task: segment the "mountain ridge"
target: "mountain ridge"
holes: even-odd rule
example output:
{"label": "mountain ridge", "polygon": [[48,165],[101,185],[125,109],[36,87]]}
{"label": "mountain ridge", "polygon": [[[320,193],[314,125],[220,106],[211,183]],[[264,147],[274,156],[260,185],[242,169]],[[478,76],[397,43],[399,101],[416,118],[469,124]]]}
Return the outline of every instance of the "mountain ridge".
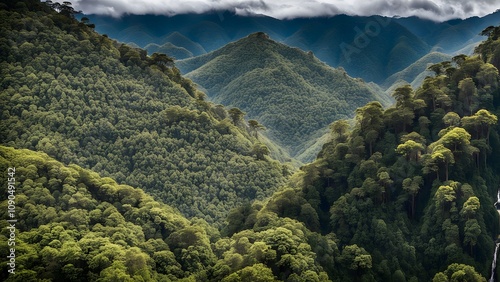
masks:
{"label": "mountain ridge", "polygon": [[[127,184],[143,188],[149,193],[181,210],[185,216],[203,218],[209,222],[222,225],[224,216],[238,203],[264,197],[282,184],[288,173],[286,168],[266,155],[265,147],[249,133],[246,127],[230,122],[226,109],[216,107],[204,99],[205,95],[195,89],[191,81],[181,76],[172,59],[161,55],[148,57],[145,50],[135,49],[98,34],[90,27],[69,17],[56,13],[30,14],[31,25],[18,25],[19,13],[1,9],[2,54],[0,104],[2,108],[0,130],[2,144],[42,151],[67,164],[75,163]],[[31,43],[34,37],[38,40],[37,46]],[[51,47],[44,50],[44,43]],[[36,27],[37,32],[27,30]]]}
{"label": "mountain ridge", "polygon": [[[124,42],[130,42],[130,37],[125,38],[118,31],[129,26],[126,22],[129,16],[132,22],[157,20],[160,24],[152,25],[141,25],[147,36],[155,35],[153,42],[134,42],[143,47],[149,43],[164,44],[163,38],[174,32],[178,32],[193,41],[202,45],[208,53],[252,33],[260,31],[267,33],[276,40],[307,51],[311,50],[319,58],[333,67],[342,66],[352,76],[379,83],[394,73],[403,69],[429,52],[444,52],[453,55],[458,50],[463,49],[466,45],[477,44],[482,38],[477,34],[489,25],[494,25],[500,22],[500,11],[483,17],[449,21],[438,23],[413,17],[409,18],[389,18],[377,16],[367,17],[355,17],[342,15],[304,19],[280,20],[264,16],[258,17],[243,17],[227,12],[196,15],[178,15],[170,17],[154,16],[140,16],[132,15],[119,19],[93,15],[87,15],[95,23],[98,31]],[[362,48],[362,52],[354,54],[363,56],[371,62],[373,70],[365,73],[357,63],[342,60],[342,51],[339,47],[343,43],[356,47],[353,41],[360,34],[368,35],[369,40],[377,43],[369,46],[381,46],[383,49]],[[400,38],[405,33],[410,42],[397,42],[391,46],[386,43],[388,37]],[[388,68],[379,62],[385,56],[393,56],[393,66]],[[300,37],[315,37],[317,33],[317,39],[308,39],[307,44]],[[402,44],[403,49],[392,50],[398,43]],[[364,30],[368,26],[373,32]],[[112,28],[108,28],[110,23],[114,24]],[[405,58],[400,62],[396,58]],[[410,50],[410,57],[405,51]],[[385,35],[384,39],[378,37]]]}
{"label": "mountain ridge", "polygon": [[[260,281],[486,281],[485,277],[500,278],[500,269],[495,267],[500,220],[495,204],[500,184],[500,73],[500,25],[483,31],[486,37],[473,54],[434,64],[419,88],[403,85],[390,92],[395,101],[389,108],[374,100],[354,109],[352,120],[338,120],[331,124],[316,159],[288,178],[289,169],[269,158],[260,120],[244,120],[242,110],[212,104],[175,66],[173,59],[162,54],[151,54],[96,34],[89,22],[74,20],[68,1],[59,6],[34,0],[0,0],[0,137],[0,182],[5,184],[0,195],[3,217],[12,217],[14,204],[16,223],[0,221],[0,242],[15,242],[15,246],[0,246],[7,255],[1,259],[1,281],[211,281],[215,282]],[[246,84],[250,91],[243,102],[253,104],[255,92],[262,90],[265,102],[284,101],[288,113],[296,100],[308,113],[297,111],[283,117],[295,121],[308,118],[313,125],[325,115],[321,107],[308,108],[321,89],[346,95],[370,93],[366,82],[349,77],[343,69],[332,69],[309,53],[270,40],[264,33],[256,33],[204,64],[206,77],[228,77],[227,92],[238,102],[235,88]],[[237,74],[214,71],[223,67],[225,60],[244,69]],[[192,218],[188,219],[171,207],[152,198],[150,194],[174,205]],[[349,87],[331,86],[325,82],[342,82]],[[16,275],[8,274],[14,262]]]}
{"label": "mountain ridge", "polygon": [[213,102],[238,107],[248,114],[248,119],[257,119],[268,128],[267,135],[287,149],[292,156],[307,148],[302,148],[309,138],[325,128],[337,118],[347,118],[355,106],[374,100],[380,101],[386,105],[390,104],[391,99],[380,92],[376,91],[360,80],[349,77],[344,71],[331,68],[316,58],[312,52],[305,52],[298,48],[288,46],[273,40],[264,32],[258,32],[231,43],[222,48],[201,56],[177,61],[177,65],[187,76],[206,90],[208,95]]}
{"label": "mountain ridge", "polygon": [[423,78],[431,73],[428,69],[429,66],[433,64],[439,63],[443,61],[451,61],[452,57],[446,54],[437,52],[432,52],[427,54],[408,67],[394,74],[387,78],[382,85],[384,88],[393,87],[397,87],[394,83],[408,83],[412,85],[412,87],[416,88],[421,85]]}

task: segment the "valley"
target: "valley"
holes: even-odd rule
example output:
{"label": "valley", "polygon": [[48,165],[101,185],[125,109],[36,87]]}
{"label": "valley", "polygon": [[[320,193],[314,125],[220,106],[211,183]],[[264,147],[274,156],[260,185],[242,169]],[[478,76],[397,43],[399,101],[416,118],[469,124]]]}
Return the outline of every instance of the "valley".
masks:
{"label": "valley", "polygon": [[[325,133],[328,126],[334,119],[351,118],[354,110],[370,101],[379,100],[386,106],[392,104],[392,98],[376,88],[348,76],[345,71],[333,69],[320,61],[311,54],[273,41],[264,33],[254,33],[245,38],[230,44],[218,50],[205,55],[175,62],[177,66],[188,77],[203,87],[211,101],[232,107],[237,107],[246,112],[249,119],[258,119],[266,128],[267,136],[282,147],[288,154],[294,158],[309,147],[311,142]],[[304,163],[312,161],[320,148],[312,150],[312,155],[298,160]]]}
{"label": "valley", "polygon": [[[0,171],[1,192],[0,251],[5,253],[0,269],[1,281],[474,281],[499,280],[496,257],[500,220],[494,204],[500,185],[500,32],[498,12],[484,17],[438,23],[420,19],[347,16],[279,21],[268,17],[243,17],[225,13],[171,16],[129,15],[119,19],[78,15],[71,3],[0,0]],[[9,205],[16,205],[15,247],[5,245],[11,235],[8,218]],[[355,38],[363,31],[372,33],[365,47]],[[15,274],[9,272],[8,256],[15,252]],[[357,48],[349,63],[341,48]],[[15,203],[10,197],[15,186]],[[14,167],[15,179],[8,174]]]}

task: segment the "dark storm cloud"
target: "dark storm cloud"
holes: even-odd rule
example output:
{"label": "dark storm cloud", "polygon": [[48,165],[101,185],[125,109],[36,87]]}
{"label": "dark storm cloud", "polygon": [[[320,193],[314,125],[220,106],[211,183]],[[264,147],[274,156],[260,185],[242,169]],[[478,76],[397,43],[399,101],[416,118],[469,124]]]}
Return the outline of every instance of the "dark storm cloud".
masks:
{"label": "dark storm cloud", "polygon": [[416,0],[411,2],[410,1],[409,8],[413,10],[418,9],[431,12],[436,14],[438,15],[442,15],[443,13],[442,9],[434,3],[430,1],[424,0]]}
{"label": "dark storm cloud", "polygon": [[124,14],[160,14],[171,15],[187,13],[202,13],[215,10],[230,10],[243,15],[262,14],[281,19],[288,18],[324,16],[340,14],[363,15],[408,16],[417,16],[438,21],[447,20],[453,18],[465,18],[473,16],[482,16],[491,13],[500,8],[500,0],[479,0],[473,1],[467,0],[382,0],[362,1],[332,0],[73,0],[74,7],[87,13],[105,14],[118,17]]}

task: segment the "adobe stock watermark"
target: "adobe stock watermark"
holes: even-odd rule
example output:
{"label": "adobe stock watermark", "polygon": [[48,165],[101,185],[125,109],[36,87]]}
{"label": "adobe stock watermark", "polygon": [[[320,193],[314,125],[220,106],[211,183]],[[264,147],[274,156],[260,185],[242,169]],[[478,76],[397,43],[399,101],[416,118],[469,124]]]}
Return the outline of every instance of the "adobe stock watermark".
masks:
{"label": "adobe stock watermark", "polygon": [[7,242],[8,248],[7,246],[8,251],[7,262],[8,270],[7,270],[9,274],[15,274],[16,264],[16,225],[17,221],[16,214],[16,179],[15,181],[16,167],[9,167],[7,170],[7,195],[8,202],[7,209],[7,216],[8,216],[6,229],[8,230]]}
{"label": "adobe stock watermark", "polygon": [[340,46],[343,56],[349,64],[351,62],[351,58],[354,54],[358,54],[362,52],[362,49],[366,48],[370,44],[372,40],[371,38],[377,37],[381,33],[382,29],[390,24],[391,18],[375,17],[375,19],[368,22],[364,27],[364,29],[360,29],[357,25],[354,29],[356,33],[352,44],[348,44],[344,42],[341,43]]}

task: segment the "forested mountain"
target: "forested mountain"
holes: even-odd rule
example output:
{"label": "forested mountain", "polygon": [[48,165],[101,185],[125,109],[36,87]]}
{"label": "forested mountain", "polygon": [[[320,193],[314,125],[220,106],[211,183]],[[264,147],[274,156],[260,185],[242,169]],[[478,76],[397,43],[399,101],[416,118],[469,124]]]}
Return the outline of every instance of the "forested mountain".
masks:
{"label": "forested mountain", "polygon": [[[0,280],[5,281],[199,281],[276,281],[289,278],[301,281],[328,281],[328,277],[316,260],[311,246],[312,242],[335,245],[332,241],[328,241],[311,232],[295,220],[260,217],[255,218],[266,223],[273,222],[273,227],[267,226],[234,234],[230,237],[221,238],[218,230],[199,218],[186,219],[173,208],[156,201],[140,189],[118,184],[110,178],[101,178],[98,174],[75,165],[66,166],[42,153],[0,146],[0,169],[11,174],[4,173],[0,175],[0,181],[7,184],[7,178],[15,178],[16,234],[14,247],[16,263],[15,273],[9,275],[6,257],[9,253],[9,247],[6,243],[9,236],[8,224],[4,219],[0,223],[0,250],[2,254]],[[0,216],[7,219],[7,192],[3,190]]]}
{"label": "forested mountain", "polygon": [[429,66],[445,61],[451,60],[452,56],[437,52],[433,52],[426,55],[415,62],[406,68],[392,75],[383,82],[382,87],[387,88],[396,87],[399,85],[409,84],[416,88],[420,86],[425,78],[433,73],[428,69]]}
{"label": "forested mountain", "polygon": [[160,46],[154,43],[149,44],[144,47],[144,49],[148,51],[150,54],[156,53],[169,54],[169,56],[172,56],[180,59],[192,57],[193,55],[191,52],[186,49],[182,47],[178,47],[169,42],[168,42]]}
{"label": "forested mountain", "polygon": [[[269,149],[261,143],[262,120],[244,120],[242,110],[209,103],[189,80],[181,76],[171,57],[136,49],[97,34],[88,20],[75,21],[72,5],[30,0],[14,1],[0,0],[0,149],[1,217],[7,219],[10,205],[15,205],[15,234],[16,274],[8,275],[7,255],[13,252],[6,243],[11,236],[9,222],[0,220],[1,281],[10,281],[364,281],[486,281],[490,276],[495,243],[500,232],[500,219],[494,205],[500,185],[500,27],[489,27],[480,33],[487,38],[472,56],[458,55],[427,67],[431,73],[417,89],[406,84],[393,90],[394,106],[384,108],[380,102],[370,101],[356,109],[354,121],[338,120],[330,125],[330,135],[314,162],[304,166],[287,180],[288,168],[268,157]],[[365,84],[321,63],[311,55],[270,40],[264,33],[255,33],[243,40],[254,52],[245,54],[262,60],[246,60],[269,76],[289,75],[297,85],[310,76],[309,87],[338,76],[362,90]],[[204,67],[213,67],[231,56],[212,58],[216,51],[195,59],[208,59]],[[244,60],[244,47],[235,42],[226,47],[238,49]],[[235,64],[244,71],[247,66],[232,55]],[[272,61],[278,69],[268,71],[263,67]],[[254,86],[268,78],[256,75]],[[499,268],[492,278],[500,279]],[[319,109],[312,109],[320,119]]]}
{"label": "forested mountain", "polygon": [[[238,16],[228,12],[215,12],[210,14],[165,16],[139,15],[126,15],[119,19],[105,16],[87,15],[95,24],[98,31],[125,43],[133,42],[143,47],[151,43],[162,45],[168,42],[190,51],[195,55],[192,42],[198,43],[207,52],[216,50],[231,42],[241,39],[251,33],[264,32],[275,40],[307,51],[311,50],[319,59],[333,67],[343,67],[349,75],[380,83],[395,73],[407,67],[430,52],[441,52],[453,56],[468,50],[470,55],[474,47],[482,38],[477,34],[489,25],[497,25],[500,21],[500,11],[481,18],[475,17],[463,20],[454,20],[438,23],[414,17],[406,18],[364,17],[356,17],[341,15],[331,17],[287,20],[279,20],[264,16]],[[179,34],[189,39],[191,42],[179,42],[168,39],[169,35],[179,36]]]}
{"label": "forested mountain", "polygon": [[167,54],[172,57],[178,59],[182,59],[204,54],[206,53],[205,49],[199,44],[192,41],[178,32],[174,32],[166,37],[161,41],[167,42],[165,44],[159,45],[155,43],[149,43],[143,47],[151,54],[156,52],[159,53]]}
{"label": "forested mountain", "polygon": [[267,157],[267,148],[255,139],[253,131],[238,117],[232,120],[224,108],[205,101],[203,93],[197,91],[189,80],[182,77],[170,58],[164,55],[147,56],[146,51],[132,48],[114,41],[93,31],[91,23],[74,21],[71,14],[58,13],[36,1],[24,1],[17,3],[4,2],[0,18],[1,79],[0,104],[1,109],[0,142],[5,145],[42,151],[67,164],[74,163],[114,178],[119,182],[143,188],[157,198],[178,208],[185,216],[197,216],[219,225],[230,209],[247,201],[268,196],[283,183],[287,168]]}
{"label": "forested mountain", "polygon": [[[291,156],[296,157],[298,153],[308,148],[310,141],[320,136],[322,132],[333,120],[350,117],[356,108],[376,99],[388,106],[391,102],[389,97],[369,86],[361,80],[351,78],[342,70],[334,69],[319,61],[311,52],[307,53],[296,48],[292,48],[272,40],[264,32],[255,33],[208,54],[176,62],[178,67],[190,78],[204,89],[212,101],[225,105],[237,107],[246,112],[249,118],[259,120],[268,130],[268,136],[290,152]],[[305,163],[312,159],[300,159]]]}
{"label": "forested mountain", "polygon": [[[458,55],[451,60],[432,65],[433,75],[426,78],[421,87],[414,89],[408,85],[397,88],[392,94],[397,103],[392,107],[385,109],[377,102],[372,102],[356,110],[356,124],[351,128],[347,121],[339,120],[332,124],[331,141],[325,144],[316,161],[302,168],[302,174],[295,176],[290,189],[275,193],[262,209],[274,212],[280,217],[294,218],[305,224],[310,230],[334,237],[339,251],[353,253],[354,260],[339,259],[323,266],[329,275],[341,281],[462,281],[486,281],[484,277],[490,277],[492,257],[499,229],[499,217],[494,205],[500,185],[500,131],[498,120],[500,113],[500,27],[490,27],[482,33],[488,37],[487,41],[479,45],[474,56]],[[230,217],[229,224],[238,230],[240,220]]]}

